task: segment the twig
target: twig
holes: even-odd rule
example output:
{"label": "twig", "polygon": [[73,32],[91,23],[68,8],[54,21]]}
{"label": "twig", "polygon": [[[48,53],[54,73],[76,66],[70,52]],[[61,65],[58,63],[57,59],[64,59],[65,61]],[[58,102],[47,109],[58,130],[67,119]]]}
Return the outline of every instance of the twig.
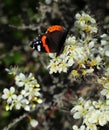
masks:
{"label": "twig", "polygon": [[8,130],[14,126],[16,124],[26,117],[27,117],[27,114],[24,114],[22,115],[18,118],[14,119],[13,122],[12,122],[6,127],[2,129],[4,130]]}
{"label": "twig", "polygon": [[20,30],[28,30],[26,29],[34,30],[38,29],[38,27],[34,25],[29,25],[27,26],[23,24],[20,26],[9,25],[9,27],[10,27]]}

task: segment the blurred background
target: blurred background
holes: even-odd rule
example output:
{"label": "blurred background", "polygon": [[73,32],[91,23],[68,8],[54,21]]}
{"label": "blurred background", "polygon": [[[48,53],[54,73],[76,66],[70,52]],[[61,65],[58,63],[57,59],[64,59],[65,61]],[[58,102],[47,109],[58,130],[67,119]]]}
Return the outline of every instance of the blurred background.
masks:
{"label": "blurred background", "polygon": [[[40,54],[35,51],[34,51],[30,48],[29,43],[30,41],[41,33],[44,33],[49,26],[51,25],[55,25],[56,24],[64,26],[66,28],[74,22],[74,18],[75,14],[81,11],[84,11],[92,15],[97,21],[98,25],[100,28],[102,33],[105,32],[107,33],[109,28],[109,0],[74,0],[0,0],[0,92],[2,93],[3,88],[8,88],[12,85],[13,85],[12,77],[9,76],[5,70],[5,68],[9,68],[13,66],[18,66],[23,72],[27,73],[31,72],[43,79],[43,84],[46,85],[50,86],[50,76],[44,66],[47,65],[48,59],[47,55],[45,54]],[[0,111],[0,130],[2,129],[9,124],[11,120],[12,120],[23,113],[23,111],[17,112],[19,111],[5,112],[3,104],[1,100]],[[61,118],[61,114],[60,116],[57,112],[58,118],[52,120],[52,124],[50,128],[50,130],[57,130],[61,128],[64,130],[70,130],[70,128],[64,129],[64,128],[61,123],[57,123],[57,120]],[[11,129],[15,130],[19,129],[23,130],[26,129],[26,121],[22,121],[16,127]],[[58,126],[54,125],[58,124]],[[40,130],[42,129],[37,129]]]}

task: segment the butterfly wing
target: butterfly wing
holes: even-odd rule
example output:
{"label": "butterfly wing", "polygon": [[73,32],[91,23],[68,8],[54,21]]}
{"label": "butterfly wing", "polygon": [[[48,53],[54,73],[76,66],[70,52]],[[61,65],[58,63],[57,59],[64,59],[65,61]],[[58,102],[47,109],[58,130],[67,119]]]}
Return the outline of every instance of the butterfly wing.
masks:
{"label": "butterfly wing", "polygon": [[51,52],[53,53],[56,52],[57,57],[62,51],[64,47],[64,43],[67,35],[68,34],[68,30],[65,30],[62,26],[58,25],[54,25],[54,26],[49,27],[46,32],[46,33],[43,34],[34,39],[30,44],[31,47],[36,50],[42,52],[52,53]]}
{"label": "butterfly wing", "polygon": [[59,52],[62,48],[64,44],[66,38],[64,37],[65,35],[65,31],[56,31],[52,32],[46,34],[47,36],[47,40],[46,38],[47,44],[49,47],[51,51],[51,52],[55,52],[58,53],[56,52],[60,53]]}

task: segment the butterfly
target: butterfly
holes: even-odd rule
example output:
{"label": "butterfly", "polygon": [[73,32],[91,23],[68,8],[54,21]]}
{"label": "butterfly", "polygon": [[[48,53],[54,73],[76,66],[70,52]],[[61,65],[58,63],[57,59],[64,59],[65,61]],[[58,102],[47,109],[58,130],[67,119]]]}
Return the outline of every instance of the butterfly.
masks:
{"label": "butterfly", "polygon": [[54,26],[50,26],[45,33],[40,35],[34,39],[32,39],[34,40],[30,42],[30,47],[38,51],[39,52],[54,53],[56,53],[56,56],[60,55],[62,53],[64,46],[65,41],[68,33],[69,29],[65,29],[65,28],[59,25],[52,25]]}

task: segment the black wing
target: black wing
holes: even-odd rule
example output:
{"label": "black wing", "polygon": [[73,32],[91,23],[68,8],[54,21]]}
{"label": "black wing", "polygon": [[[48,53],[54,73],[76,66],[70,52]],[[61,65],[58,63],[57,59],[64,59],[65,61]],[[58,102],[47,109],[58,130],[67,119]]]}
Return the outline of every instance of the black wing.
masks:
{"label": "black wing", "polygon": [[63,48],[66,37],[66,32],[64,31],[56,31],[52,32],[46,34],[47,36],[47,37],[46,41],[47,39],[47,44],[49,47],[51,51],[51,52],[55,52],[59,55],[62,48]]}

